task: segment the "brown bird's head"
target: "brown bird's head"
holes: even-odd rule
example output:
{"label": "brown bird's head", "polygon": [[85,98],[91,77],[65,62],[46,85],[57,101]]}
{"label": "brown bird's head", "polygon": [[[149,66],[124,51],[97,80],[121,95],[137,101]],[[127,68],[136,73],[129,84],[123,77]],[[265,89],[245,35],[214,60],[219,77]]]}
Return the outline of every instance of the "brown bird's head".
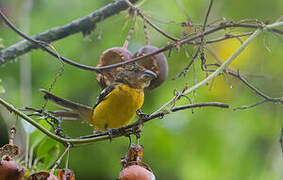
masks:
{"label": "brown bird's head", "polygon": [[117,74],[115,81],[116,82],[118,82],[126,84],[133,88],[142,89],[149,86],[150,83],[153,79],[157,78],[157,75],[153,72],[144,68],[145,67],[140,66],[136,64],[130,64],[125,66],[124,70],[123,70]]}

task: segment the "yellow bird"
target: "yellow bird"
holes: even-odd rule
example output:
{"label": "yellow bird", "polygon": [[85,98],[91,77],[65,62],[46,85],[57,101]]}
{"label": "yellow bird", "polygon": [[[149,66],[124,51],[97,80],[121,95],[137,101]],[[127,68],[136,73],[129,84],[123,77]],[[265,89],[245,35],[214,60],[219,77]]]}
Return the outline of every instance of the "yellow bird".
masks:
{"label": "yellow bird", "polygon": [[134,116],[137,110],[139,110],[143,104],[144,100],[144,88],[149,86],[151,80],[157,78],[156,74],[153,72],[135,64],[131,65],[127,65],[123,71],[119,72],[115,79],[114,83],[113,83],[102,91],[98,98],[96,103],[92,109],[91,107],[63,99],[52,94],[49,91],[41,89],[41,91],[45,94],[44,98],[53,102],[57,105],[66,110],[64,111],[53,111],[52,114],[57,117],[65,119],[79,119],[87,121],[90,125],[94,127],[96,131],[103,132],[107,131],[108,129],[119,128],[123,126],[127,125]]}

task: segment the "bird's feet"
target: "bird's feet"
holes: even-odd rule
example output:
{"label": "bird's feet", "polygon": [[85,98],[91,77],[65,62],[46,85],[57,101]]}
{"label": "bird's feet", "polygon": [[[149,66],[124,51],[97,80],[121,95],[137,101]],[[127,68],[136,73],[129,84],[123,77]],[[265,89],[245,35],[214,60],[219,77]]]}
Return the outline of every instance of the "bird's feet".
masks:
{"label": "bird's feet", "polygon": [[118,132],[120,130],[112,128],[107,128],[106,126],[105,130],[107,131],[109,137],[110,143],[112,142],[113,134]]}

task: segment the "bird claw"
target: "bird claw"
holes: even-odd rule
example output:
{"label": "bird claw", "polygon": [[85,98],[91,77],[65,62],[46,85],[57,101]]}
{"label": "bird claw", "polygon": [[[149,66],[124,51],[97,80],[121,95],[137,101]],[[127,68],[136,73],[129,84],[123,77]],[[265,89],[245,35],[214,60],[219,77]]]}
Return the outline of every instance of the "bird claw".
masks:
{"label": "bird claw", "polygon": [[117,129],[111,128],[105,128],[107,131],[109,137],[110,143],[112,142],[113,134],[114,133],[118,131]]}
{"label": "bird claw", "polygon": [[135,136],[136,136],[137,140],[138,143],[138,139],[140,138],[140,133],[142,130],[142,128],[144,124],[142,119],[138,119],[137,122],[137,124],[136,125],[132,127],[132,131]]}

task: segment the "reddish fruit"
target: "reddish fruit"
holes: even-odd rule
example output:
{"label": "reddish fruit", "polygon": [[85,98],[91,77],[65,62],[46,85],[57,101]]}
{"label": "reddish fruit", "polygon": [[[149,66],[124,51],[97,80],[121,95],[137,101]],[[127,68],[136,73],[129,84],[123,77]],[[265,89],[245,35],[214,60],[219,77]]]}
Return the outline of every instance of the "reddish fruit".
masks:
{"label": "reddish fruit", "polygon": [[126,155],[124,158],[121,158],[121,162],[122,168],[126,168],[128,166],[133,165],[133,163],[139,164],[137,163],[139,163],[144,166],[150,170],[150,167],[144,163],[142,162],[143,150],[143,146],[138,144],[130,144],[130,146]]}
{"label": "reddish fruit", "polygon": [[58,175],[56,176],[58,176],[58,180],[75,180],[74,172],[70,169],[68,169],[64,168],[66,169],[61,169],[58,171]]}
{"label": "reddish fruit", "polygon": [[31,175],[26,179],[28,180],[58,180],[56,176],[52,174],[48,173],[50,172],[40,171],[42,172],[38,172]]}
{"label": "reddish fruit", "polygon": [[120,175],[118,180],[155,180],[155,177],[153,173],[145,168],[141,166],[137,165],[132,165],[127,167],[120,172]]}
{"label": "reddish fruit", "polygon": [[[104,51],[100,58],[100,60],[97,66],[98,67],[105,66],[118,63],[121,62],[130,60],[132,57],[132,53],[125,48],[119,47],[112,47],[114,48],[110,48]],[[102,88],[104,88],[110,85],[114,80],[119,71],[120,71],[124,68],[120,67],[116,67],[118,68],[114,68],[107,70],[103,70],[102,73],[97,73],[97,77],[96,78],[99,84]]]}
{"label": "reddish fruit", "polygon": [[[153,89],[161,85],[166,79],[168,75],[168,65],[166,56],[162,53],[160,53],[146,58],[142,59],[144,60],[138,61],[138,65],[139,64],[147,69],[151,70],[152,71],[157,74],[157,79],[152,80],[148,88],[146,89]],[[158,48],[150,45],[146,45],[138,50],[135,54],[134,57],[137,57],[152,53],[158,50]]]}
{"label": "reddish fruit", "polygon": [[23,178],[25,171],[25,169],[19,167],[19,165],[13,160],[1,160],[0,163],[0,180],[21,180]]}

